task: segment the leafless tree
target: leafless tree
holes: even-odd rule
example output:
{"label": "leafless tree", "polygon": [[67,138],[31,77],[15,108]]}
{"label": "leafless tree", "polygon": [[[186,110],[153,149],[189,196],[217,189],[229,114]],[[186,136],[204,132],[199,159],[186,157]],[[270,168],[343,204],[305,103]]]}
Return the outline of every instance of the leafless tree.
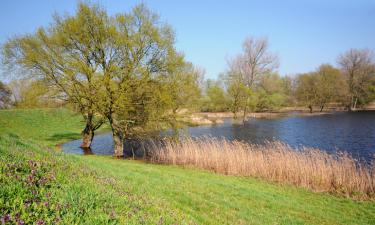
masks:
{"label": "leafless tree", "polygon": [[[274,54],[269,52],[269,43],[267,38],[259,38],[249,37],[243,42],[242,49],[243,47],[243,52],[232,59],[228,61],[229,70],[227,73],[234,93],[242,93],[245,86],[248,90],[246,93],[251,93],[257,83],[262,79],[260,79],[263,75],[272,73],[278,68],[279,64],[278,56]],[[243,119],[245,119],[249,102],[250,96],[247,94],[247,98],[243,101],[243,105],[242,107],[244,112]],[[234,91],[232,87],[237,87],[238,91]]]}
{"label": "leafless tree", "polygon": [[348,110],[356,109],[358,101],[365,103],[368,98],[371,86],[375,80],[375,67],[374,56],[373,52],[367,49],[351,49],[339,56],[338,61],[342,71],[346,78],[347,87],[349,92],[348,101]]}
{"label": "leafless tree", "polygon": [[267,38],[261,38],[257,39],[253,37],[248,37],[243,44],[243,53],[239,55],[235,62],[236,62],[236,66],[239,70],[239,75],[240,73],[247,87],[252,87],[259,79],[263,74],[271,73],[278,68],[279,64],[278,56],[274,54],[269,52],[269,44]]}

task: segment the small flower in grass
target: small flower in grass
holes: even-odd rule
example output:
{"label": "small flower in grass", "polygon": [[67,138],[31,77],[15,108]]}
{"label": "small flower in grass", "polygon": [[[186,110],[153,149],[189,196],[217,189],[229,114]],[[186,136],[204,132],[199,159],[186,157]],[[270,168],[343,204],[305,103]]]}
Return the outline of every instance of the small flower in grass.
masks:
{"label": "small flower in grass", "polygon": [[28,165],[32,168],[33,168],[37,165],[36,164],[33,160],[29,160],[28,163]]}
{"label": "small flower in grass", "polygon": [[44,225],[45,224],[44,220],[41,219],[37,221],[37,225]]}
{"label": "small flower in grass", "polygon": [[8,222],[11,222],[11,218],[12,219],[10,214],[8,214],[3,217],[1,219],[2,224],[4,224]]}
{"label": "small flower in grass", "polygon": [[57,216],[54,221],[56,222],[54,223],[56,223],[60,222],[61,218],[58,216]]}
{"label": "small flower in grass", "polygon": [[19,220],[17,224],[20,225],[24,225],[26,223],[22,220]]}
{"label": "small flower in grass", "polygon": [[27,178],[27,182],[28,184],[32,184],[34,176],[33,175],[29,175]]}
{"label": "small flower in grass", "polygon": [[56,203],[56,207],[55,205],[56,210],[60,210],[61,208],[61,207],[60,203]]}
{"label": "small flower in grass", "polygon": [[45,177],[43,177],[39,180],[39,184],[42,185],[46,184],[47,180]]}
{"label": "small flower in grass", "polygon": [[27,208],[31,205],[31,201],[27,199],[26,199],[24,203],[25,207]]}
{"label": "small flower in grass", "polygon": [[48,208],[49,204],[48,202],[44,202],[43,204],[46,208],[47,206]]}
{"label": "small flower in grass", "polygon": [[116,213],[113,209],[110,214],[110,219],[115,219],[116,217]]}

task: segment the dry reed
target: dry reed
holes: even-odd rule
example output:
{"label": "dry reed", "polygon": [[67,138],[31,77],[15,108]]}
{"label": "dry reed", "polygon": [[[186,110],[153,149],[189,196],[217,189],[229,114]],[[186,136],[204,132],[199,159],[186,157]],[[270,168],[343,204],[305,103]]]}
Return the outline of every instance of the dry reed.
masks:
{"label": "dry reed", "polygon": [[228,175],[247,176],[263,178],[272,181],[294,185],[307,188],[314,191],[336,193],[358,199],[374,199],[375,185],[375,164],[370,165],[363,162],[359,162],[348,154],[344,153],[332,155],[320,150],[311,148],[304,147],[297,150],[281,142],[268,142],[264,145],[257,145],[234,141],[230,141],[205,137],[200,139],[187,139],[181,142],[175,141],[167,141],[161,146],[154,148],[149,153],[151,162],[158,163],[180,165],[194,167]]}

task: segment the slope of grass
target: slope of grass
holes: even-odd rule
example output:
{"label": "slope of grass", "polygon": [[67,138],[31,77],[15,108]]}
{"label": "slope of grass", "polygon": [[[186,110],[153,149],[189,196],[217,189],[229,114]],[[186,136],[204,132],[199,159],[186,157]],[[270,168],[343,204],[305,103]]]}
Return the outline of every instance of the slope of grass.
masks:
{"label": "slope of grass", "polygon": [[41,110],[12,110],[0,111],[0,184],[0,217],[21,220],[27,223],[33,222],[57,223],[67,224],[74,223],[99,224],[169,224],[173,223],[184,224],[196,223],[201,224],[375,224],[375,202],[360,202],[325,194],[313,193],[306,190],[285,185],[277,185],[256,179],[226,176],[203,171],[172,166],[154,165],[136,161],[116,160],[109,157],[68,155],[51,151],[46,148],[78,136],[81,129],[80,117],[66,110]]}
{"label": "slope of grass", "polygon": [[79,139],[80,137],[80,132],[84,126],[81,116],[73,113],[66,109],[11,109],[9,110],[0,110],[0,134],[4,134],[9,133],[17,135],[23,138],[33,139],[39,143],[49,146],[53,146],[70,140]]}

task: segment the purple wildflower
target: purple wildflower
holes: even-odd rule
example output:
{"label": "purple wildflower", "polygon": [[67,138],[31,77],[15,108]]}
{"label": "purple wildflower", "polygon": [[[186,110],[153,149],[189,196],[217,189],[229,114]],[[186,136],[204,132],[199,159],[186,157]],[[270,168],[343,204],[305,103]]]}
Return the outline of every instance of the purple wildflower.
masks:
{"label": "purple wildflower", "polygon": [[44,225],[45,223],[41,218],[39,221],[38,219],[37,225]]}
{"label": "purple wildflower", "polygon": [[10,214],[8,214],[4,216],[3,219],[4,223],[10,222],[11,220],[12,219]]}

